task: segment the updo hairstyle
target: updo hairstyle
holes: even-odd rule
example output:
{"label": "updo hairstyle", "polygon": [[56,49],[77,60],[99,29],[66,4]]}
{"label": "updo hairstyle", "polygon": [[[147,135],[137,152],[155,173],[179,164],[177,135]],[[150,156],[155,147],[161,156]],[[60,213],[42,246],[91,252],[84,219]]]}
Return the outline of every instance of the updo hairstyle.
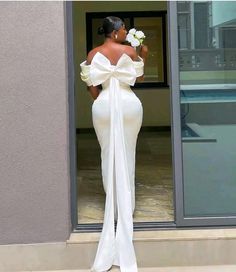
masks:
{"label": "updo hairstyle", "polygon": [[105,34],[105,37],[109,37],[113,30],[117,30],[118,31],[124,24],[124,23],[120,18],[113,16],[109,16],[105,18],[104,17],[102,26],[98,28],[98,34],[101,35]]}

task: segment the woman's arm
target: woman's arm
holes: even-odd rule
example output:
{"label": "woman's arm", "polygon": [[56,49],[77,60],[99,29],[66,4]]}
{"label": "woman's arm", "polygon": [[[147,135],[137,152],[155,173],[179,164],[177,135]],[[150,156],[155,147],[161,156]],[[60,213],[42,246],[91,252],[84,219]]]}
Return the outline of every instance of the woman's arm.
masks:
{"label": "woman's arm", "polygon": [[[139,55],[142,59],[144,63],[145,66],[146,59],[148,54],[148,47],[145,45],[141,45],[140,52],[139,50]],[[142,82],[144,79],[144,73],[142,76],[138,77],[137,76],[136,82]]]}
{"label": "woman's arm", "polygon": [[93,85],[87,87],[87,88],[91,95],[94,100],[98,97],[99,93],[99,89],[98,86],[91,86]]}
{"label": "woman's arm", "polygon": [[[91,95],[94,100],[98,97],[99,93],[99,87],[97,86],[90,85],[92,86],[88,86],[88,88],[87,88]],[[91,62],[94,56],[98,50],[97,48],[96,48],[92,50],[88,53],[87,60],[87,64],[91,64]]]}
{"label": "woman's arm", "polygon": [[141,45],[141,46],[140,50],[139,55],[143,60],[144,64],[145,63],[148,53],[148,47],[145,45]]}

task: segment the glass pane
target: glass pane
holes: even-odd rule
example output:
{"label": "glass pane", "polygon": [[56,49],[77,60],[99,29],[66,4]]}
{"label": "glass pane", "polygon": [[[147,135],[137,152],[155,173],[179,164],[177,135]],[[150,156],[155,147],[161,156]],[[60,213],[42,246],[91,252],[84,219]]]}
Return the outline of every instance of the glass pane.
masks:
{"label": "glass pane", "polygon": [[178,19],[178,27],[181,29],[188,29],[190,27],[189,22],[189,15],[187,14],[179,14]]}
{"label": "glass pane", "polygon": [[[190,49],[184,50],[179,50],[181,113],[183,155],[184,193],[184,209],[185,217],[206,216],[225,216],[236,215],[236,146],[235,142],[236,136],[236,44],[235,40],[236,26],[236,2],[224,1],[201,2],[191,1],[192,6],[190,14],[190,26],[189,35],[194,38]],[[179,31],[179,49],[181,49],[186,41],[186,31]],[[178,4],[179,25],[183,21],[179,12],[180,4]]]}
{"label": "glass pane", "polygon": [[179,13],[178,16],[178,23],[179,41],[179,49],[186,49],[190,48],[190,33],[191,35],[190,28],[190,18],[188,12],[187,14],[183,14]]}
{"label": "glass pane", "polygon": [[190,2],[188,1],[179,1],[178,6],[178,10],[182,12],[188,12],[190,7]]}
{"label": "glass pane", "polygon": [[195,45],[195,49],[206,48],[208,48],[208,44],[210,32],[209,24],[210,20],[209,13],[209,2],[205,2],[201,3],[195,3],[194,6],[194,29]]}
{"label": "glass pane", "polygon": [[152,18],[144,17],[134,18],[134,25],[137,30],[142,30],[145,34],[146,37],[144,43],[148,46],[149,50],[149,57],[146,62],[145,73],[144,82],[164,82],[163,56],[163,46],[162,21],[161,17]]}

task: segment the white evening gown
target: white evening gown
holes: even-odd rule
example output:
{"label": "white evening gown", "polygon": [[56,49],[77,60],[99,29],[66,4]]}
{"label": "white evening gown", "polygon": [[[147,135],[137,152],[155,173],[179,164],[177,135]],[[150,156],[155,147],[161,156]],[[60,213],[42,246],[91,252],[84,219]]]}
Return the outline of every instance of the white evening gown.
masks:
{"label": "white evening gown", "polygon": [[[107,271],[113,265],[119,265],[121,272],[137,272],[137,267],[135,253],[133,243],[133,213],[135,206],[135,153],[137,137],[141,126],[143,114],[142,104],[130,87],[134,85],[137,77],[143,75],[143,62],[141,58],[137,61],[133,61],[127,54],[123,54],[116,65],[112,65],[107,57],[98,52],[95,55],[90,65],[86,65],[86,61],[80,64],[81,68],[81,79],[86,82],[88,86],[96,86],[102,84],[102,90],[97,98],[93,103],[92,110],[93,123],[101,149],[103,186],[106,193],[105,211],[103,227],[92,271],[97,272]],[[114,222],[115,218],[117,221],[117,228],[115,233]]]}

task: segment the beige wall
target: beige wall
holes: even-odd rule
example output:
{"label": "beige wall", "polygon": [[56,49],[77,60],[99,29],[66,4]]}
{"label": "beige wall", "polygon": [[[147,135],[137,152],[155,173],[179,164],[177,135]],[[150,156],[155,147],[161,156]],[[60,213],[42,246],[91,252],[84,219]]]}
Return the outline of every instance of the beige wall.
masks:
{"label": "beige wall", "polygon": [[0,171],[1,175],[0,186],[0,244],[25,243],[52,241],[64,241],[68,238],[70,230],[69,180],[68,165],[68,115],[67,92],[66,57],[64,15],[64,3],[59,2],[0,2],[0,35],[1,39],[0,76],[0,125],[1,129],[0,138]]}
{"label": "beige wall", "polygon": [[[76,119],[77,128],[87,128],[92,127],[91,106],[92,100],[86,89],[85,85],[81,80],[79,76],[80,70],[79,64],[86,58],[86,31],[85,12],[91,12],[118,11],[139,11],[162,10],[166,10],[167,6],[166,1],[138,1],[138,6],[136,1],[83,1],[78,1],[73,3],[74,38],[75,69],[75,81],[76,103],[77,110]],[[169,89],[164,88],[162,89],[157,89],[141,89],[135,90],[135,92],[142,102],[144,110],[143,126],[170,126],[170,96]]]}

